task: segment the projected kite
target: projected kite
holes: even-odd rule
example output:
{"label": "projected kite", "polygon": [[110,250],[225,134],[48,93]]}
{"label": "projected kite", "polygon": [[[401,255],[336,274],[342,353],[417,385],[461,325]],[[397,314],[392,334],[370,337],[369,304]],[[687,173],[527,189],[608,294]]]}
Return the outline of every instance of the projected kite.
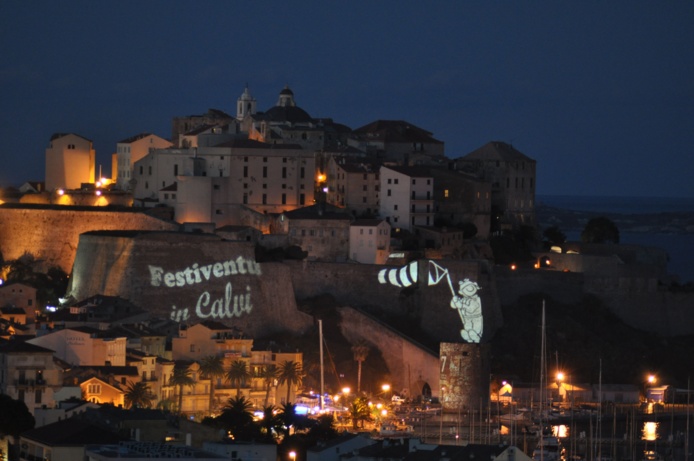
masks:
{"label": "projected kite", "polygon": [[[483,330],[483,320],[481,300],[477,293],[480,288],[477,283],[466,278],[459,282],[458,293],[454,290],[448,269],[441,266],[433,261],[427,260],[427,285],[432,286],[438,284],[445,279],[452,295],[450,307],[457,310],[463,326],[459,333],[466,342],[479,343],[481,339]],[[419,280],[419,261],[414,261],[400,268],[382,269],[378,274],[379,283],[392,285],[405,288],[417,284]]]}

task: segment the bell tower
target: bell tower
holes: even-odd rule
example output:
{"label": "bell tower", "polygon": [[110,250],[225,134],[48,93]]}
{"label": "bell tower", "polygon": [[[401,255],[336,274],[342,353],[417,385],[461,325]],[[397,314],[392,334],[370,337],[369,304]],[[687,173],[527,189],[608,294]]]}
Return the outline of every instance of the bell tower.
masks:
{"label": "bell tower", "polygon": [[241,121],[248,115],[252,115],[256,113],[256,100],[251,95],[248,88],[247,84],[243,93],[237,100],[237,112],[236,116],[237,120]]}

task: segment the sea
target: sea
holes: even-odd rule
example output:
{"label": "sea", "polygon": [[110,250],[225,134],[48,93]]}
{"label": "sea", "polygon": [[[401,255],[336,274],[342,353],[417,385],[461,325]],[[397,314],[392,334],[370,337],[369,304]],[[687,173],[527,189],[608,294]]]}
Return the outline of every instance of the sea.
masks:
{"label": "sea", "polygon": [[[601,213],[606,214],[653,215],[653,219],[657,221],[659,213],[680,213],[684,216],[689,215],[694,217],[694,197],[689,198],[643,197],[618,197],[551,195],[537,195],[537,203],[565,210]],[[667,251],[669,256],[668,273],[678,276],[680,284],[694,282],[694,231],[686,232],[635,232],[620,229],[620,243],[652,246],[662,248]],[[574,229],[561,229],[567,236],[567,240],[580,240],[580,230]]]}

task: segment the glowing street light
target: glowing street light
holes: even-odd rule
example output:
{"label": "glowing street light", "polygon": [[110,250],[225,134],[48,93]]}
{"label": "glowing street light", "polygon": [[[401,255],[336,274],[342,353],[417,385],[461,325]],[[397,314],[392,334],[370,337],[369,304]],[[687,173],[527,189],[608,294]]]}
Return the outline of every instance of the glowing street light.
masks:
{"label": "glowing street light", "polygon": [[296,453],[295,451],[291,451],[290,450],[289,455],[290,460],[295,461],[296,459]]}

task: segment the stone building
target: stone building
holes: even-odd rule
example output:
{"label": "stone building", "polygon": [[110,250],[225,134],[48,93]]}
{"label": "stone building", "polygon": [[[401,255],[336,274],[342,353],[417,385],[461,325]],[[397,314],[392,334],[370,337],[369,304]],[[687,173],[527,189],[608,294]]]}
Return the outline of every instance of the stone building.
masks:
{"label": "stone building", "polygon": [[444,143],[434,138],[432,133],[407,122],[399,120],[376,120],[353,131],[349,144],[378,158],[396,162],[402,165],[427,164],[441,160],[444,155]]}
{"label": "stone building", "polygon": [[390,241],[391,227],[385,220],[371,219],[361,219],[353,221],[350,226],[349,251],[350,259],[354,261],[366,264],[385,264],[390,254]]}
{"label": "stone building", "polygon": [[0,392],[25,403],[32,414],[36,408],[44,406],[52,407],[55,403],[54,395],[63,389],[63,377],[61,368],[54,362],[54,350],[17,340],[0,340]]}
{"label": "stone building", "polygon": [[134,174],[136,182],[134,193],[135,199],[156,199],[161,194],[172,194],[166,203],[175,205],[175,219],[179,222],[213,222],[217,226],[249,224],[243,220],[244,209],[251,209],[258,213],[278,213],[314,203],[315,161],[313,153],[288,144],[271,145],[253,141],[236,139],[213,147],[203,147],[191,149],[173,149],[155,150],[136,163]]}
{"label": "stone building", "polygon": [[434,181],[435,224],[440,227],[464,227],[473,224],[477,231],[475,237],[481,239],[485,239],[489,236],[491,213],[491,182],[476,177],[462,172],[440,167],[432,167],[428,169]]}
{"label": "stone building", "polygon": [[49,145],[45,153],[45,185],[47,191],[53,191],[57,189],[80,189],[82,184],[95,182],[95,152],[92,141],[79,135],[71,133],[56,133],[51,137]]}
{"label": "stone building", "polygon": [[522,225],[535,226],[536,161],[516,149],[512,145],[498,141],[492,141],[468,154],[455,160],[455,168],[470,173],[491,182],[492,226],[494,232],[504,228],[508,229]]}
{"label": "stone building", "polygon": [[11,306],[23,309],[28,320],[32,322],[35,317],[37,308],[36,288],[22,283],[8,283],[8,284],[0,286],[0,306]]}
{"label": "stone building", "polygon": [[415,226],[430,226],[434,224],[434,204],[433,195],[434,181],[427,167],[410,167],[382,166],[380,170],[381,195],[379,216],[389,222],[392,227],[406,230],[410,230]]}
{"label": "stone building", "polygon": [[330,156],[327,163],[327,202],[333,205],[348,209],[354,216],[374,215],[378,212],[379,206],[380,182],[380,165],[367,159],[349,158],[342,156]]}
{"label": "stone building", "polygon": [[154,134],[148,133],[140,133],[140,134],[124,139],[118,142],[116,148],[116,170],[113,175],[116,179],[117,185],[120,190],[126,191],[132,189],[132,182],[134,164],[142,158],[152,149],[163,149],[171,147],[171,142]]}
{"label": "stone building", "polygon": [[286,225],[285,231],[289,236],[289,244],[299,246],[308,253],[308,258],[313,260],[345,262],[348,258],[351,216],[338,209],[321,204],[297,209],[283,214]]}

